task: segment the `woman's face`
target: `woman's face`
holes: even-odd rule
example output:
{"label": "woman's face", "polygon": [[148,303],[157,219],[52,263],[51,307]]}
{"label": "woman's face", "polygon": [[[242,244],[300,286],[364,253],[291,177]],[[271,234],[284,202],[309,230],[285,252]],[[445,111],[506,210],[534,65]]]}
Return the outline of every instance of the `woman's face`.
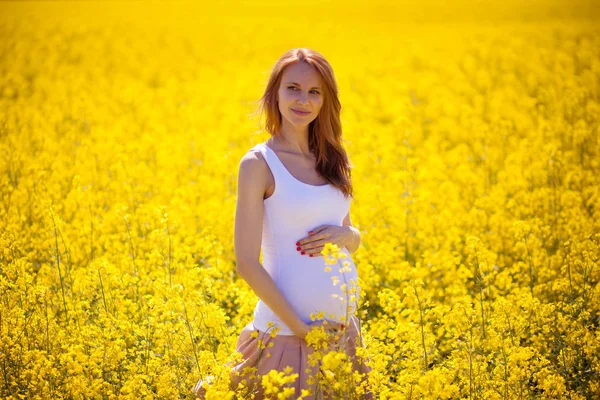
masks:
{"label": "woman's face", "polygon": [[284,70],[280,86],[278,92],[278,102],[279,110],[283,118],[293,125],[300,126],[307,125],[317,118],[323,103],[323,88],[321,78],[319,74],[314,67],[305,62],[297,62],[290,65]]}

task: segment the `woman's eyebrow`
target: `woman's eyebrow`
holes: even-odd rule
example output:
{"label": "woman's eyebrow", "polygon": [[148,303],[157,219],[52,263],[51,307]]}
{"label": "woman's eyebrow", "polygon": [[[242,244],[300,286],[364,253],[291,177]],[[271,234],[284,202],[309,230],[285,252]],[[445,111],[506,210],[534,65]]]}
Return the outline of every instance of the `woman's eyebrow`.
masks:
{"label": "woman's eyebrow", "polygon": [[[289,82],[285,84],[293,84],[298,86],[302,86],[301,85],[295,82]],[[314,86],[311,88],[321,89],[321,87],[319,86]]]}

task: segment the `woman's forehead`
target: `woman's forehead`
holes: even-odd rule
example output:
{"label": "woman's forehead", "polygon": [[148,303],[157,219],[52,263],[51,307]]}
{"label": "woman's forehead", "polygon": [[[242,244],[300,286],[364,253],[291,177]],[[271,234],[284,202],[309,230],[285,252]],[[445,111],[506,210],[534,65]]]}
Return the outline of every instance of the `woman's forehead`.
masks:
{"label": "woman's forehead", "polygon": [[320,76],[316,69],[310,65],[304,62],[298,62],[287,67],[284,71],[283,75],[282,80],[285,84],[290,83],[294,83],[298,84],[302,86],[308,85],[317,87],[320,86],[321,81]]}

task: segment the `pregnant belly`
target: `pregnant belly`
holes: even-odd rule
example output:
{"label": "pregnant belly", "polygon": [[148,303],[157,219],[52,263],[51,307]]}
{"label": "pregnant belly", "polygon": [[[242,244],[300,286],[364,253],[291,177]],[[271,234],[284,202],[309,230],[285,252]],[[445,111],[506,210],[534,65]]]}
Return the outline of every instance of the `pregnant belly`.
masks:
{"label": "pregnant belly", "polygon": [[[346,258],[338,260],[337,264],[329,265],[325,264],[325,258],[321,256],[313,257],[291,253],[285,255],[280,264],[278,284],[287,300],[305,323],[311,323],[311,314],[316,315],[323,313],[321,317],[333,321],[342,321],[354,314],[358,300],[358,277],[355,265],[348,251],[344,247],[342,251],[346,254]],[[344,261],[348,261],[348,265],[345,271],[340,271]],[[327,272],[325,267],[330,267],[331,271]]]}

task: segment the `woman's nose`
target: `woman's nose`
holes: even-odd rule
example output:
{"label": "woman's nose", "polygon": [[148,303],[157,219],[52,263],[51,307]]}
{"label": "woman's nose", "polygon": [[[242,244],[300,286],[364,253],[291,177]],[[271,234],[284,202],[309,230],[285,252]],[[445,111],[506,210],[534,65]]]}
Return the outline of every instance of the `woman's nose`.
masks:
{"label": "woman's nose", "polygon": [[306,94],[302,94],[301,92],[299,99],[299,103],[303,104],[307,104],[308,102],[308,95]]}

